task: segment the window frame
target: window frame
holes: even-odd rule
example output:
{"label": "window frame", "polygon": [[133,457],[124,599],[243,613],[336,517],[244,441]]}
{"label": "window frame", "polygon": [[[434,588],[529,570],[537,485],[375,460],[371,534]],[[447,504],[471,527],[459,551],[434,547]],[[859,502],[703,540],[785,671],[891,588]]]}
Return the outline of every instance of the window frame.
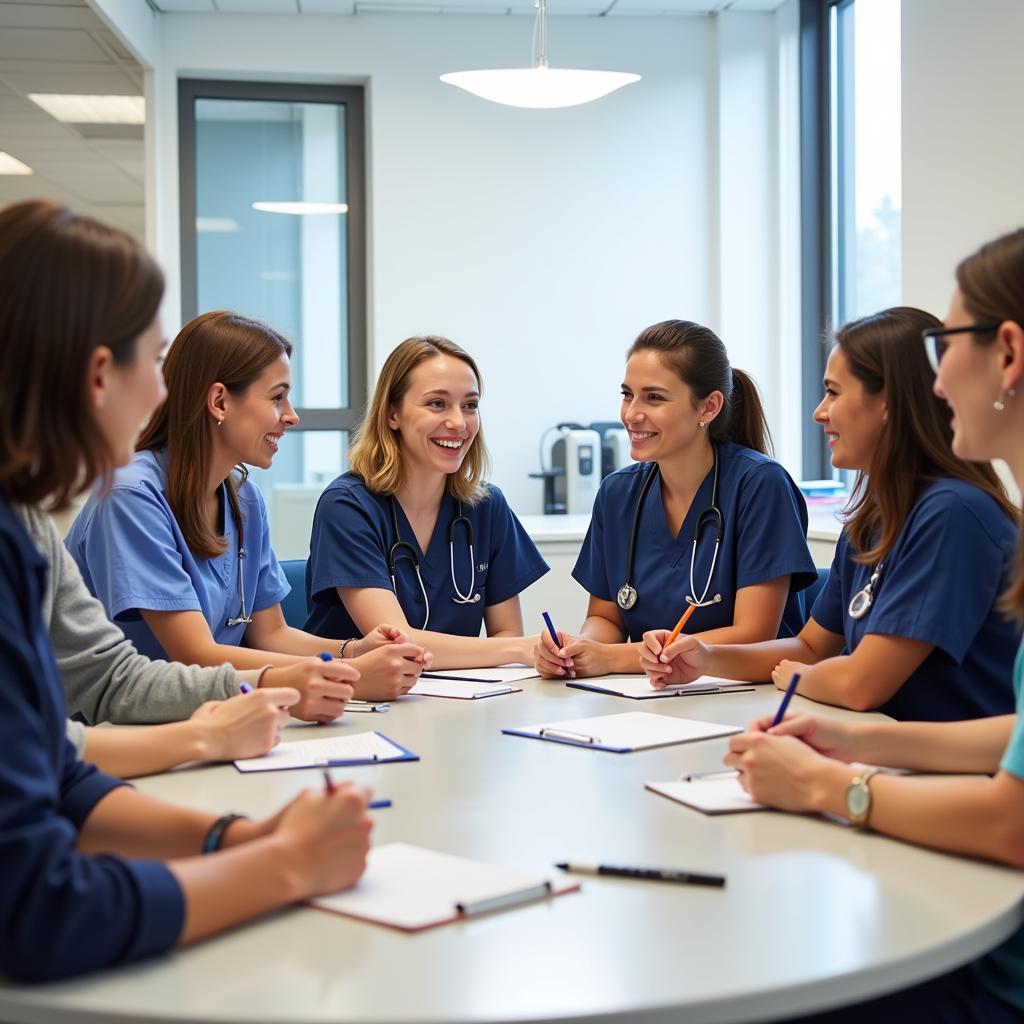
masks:
{"label": "window frame", "polygon": [[346,197],[349,207],[346,217],[347,260],[348,358],[348,405],[334,408],[297,407],[301,420],[295,431],[343,431],[351,435],[362,419],[367,399],[368,334],[367,329],[367,262],[365,144],[365,103],[363,87],[352,86],[182,78],[178,84],[181,310],[182,324],[197,316],[197,189],[195,104],[198,99],[216,99],[303,103],[331,103],[345,106],[345,151]]}

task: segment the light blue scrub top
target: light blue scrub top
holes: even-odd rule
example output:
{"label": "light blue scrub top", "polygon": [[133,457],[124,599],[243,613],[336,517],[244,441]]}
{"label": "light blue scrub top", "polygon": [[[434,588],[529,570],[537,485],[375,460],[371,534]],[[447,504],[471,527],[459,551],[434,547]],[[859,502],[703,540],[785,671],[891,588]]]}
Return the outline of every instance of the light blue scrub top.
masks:
{"label": "light blue scrub top", "polygon": [[[217,644],[242,646],[246,624],[227,627],[227,620],[238,616],[241,604],[238,581],[238,535],[223,484],[221,490],[222,531],[228,541],[225,554],[211,559],[197,558],[190,552],[165,495],[166,452],[138,452],[130,466],[116,472],[111,490],[106,495],[93,494],[73,524],[65,542],[90,590],[103,604],[107,612],[144,656],[163,659],[168,656],[142,619],[140,609],[156,611],[201,611]],[[279,604],[290,590],[271,547],[265,505],[259,489],[248,480],[238,490],[244,535],[245,556],[242,560],[242,581],[248,614]]]}
{"label": "light blue scrub top", "polygon": [[[1002,999],[1024,1012],[1024,928],[1021,928],[1004,943],[975,963],[974,966],[984,983]],[[1001,768],[1024,782],[1024,641],[1017,652],[1013,673],[1013,683],[1016,699],[1016,719],[1012,735],[1001,762]]]}
{"label": "light blue scrub top", "polygon": [[1014,702],[1009,678],[1020,633],[995,605],[1006,584],[1006,565],[1018,530],[996,501],[979,488],[962,480],[942,479],[928,486],[919,496],[883,565],[871,607],[859,621],[848,614],[849,601],[869,580],[875,567],[854,561],[855,552],[844,533],[839,542],[828,580],[811,609],[811,616],[821,627],[844,638],[843,654],[850,654],[867,633],[916,639],[935,648],[892,697],[876,710],[899,720],[954,721],[1012,713]]}
{"label": "light blue scrub top", "polygon": [[[803,619],[797,594],[818,578],[806,543],[807,509],[802,495],[783,467],[763,454],[733,443],[717,445],[719,458],[718,506],[723,518],[722,538],[707,600],[720,592],[722,602],[695,610],[684,631],[691,634],[733,625],[737,590],[784,576],[791,576],[790,588],[778,636],[792,636],[802,628]],[[639,523],[632,579],[639,598],[631,610],[619,609],[631,641],[640,641],[645,630],[672,628],[687,606],[684,598],[690,594],[690,567],[694,529],[699,515],[712,504],[713,468],[700,486],[677,536],[671,536],[666,521],[658,475],[645,495]],[[615,603],[618,590],[625,582],[631,528],[641,489],[652,464],[645,461],[618,470],[603,481],[594,506],[591,523],[572,575],[593,597]],[[703,593],[712,562],[715,532],[709,525],[701,532],[692,576],[697,598]]]}
{"label": "light blue scrub top", "polygon": [[[486,608],[515,597],[548,571],[547,565],[497,487],[489,484],[487,496],[475,506],[463,504],[463,515],[471,522],[474,544],[475,582],[473,593],[480,595],[480,601],[466,604],[454,602],[451,558],[460,592],[467,594],[473,577],[466,530],[461,524],[455,529],[453,546],[449,545],[448,530],[456,511],[456,501],[445,494],[426,554],[421,550],[400,503],[395,503],[401,541],[411,544],[420,558],[422,579],[430,604],[429,630],[453,635],[479,636]],[[345,638],[361,635],[338,595],[336,587],[392,589],[388,560],[395,539],[388,496],[369,491],[361,478],[350,472],[335,479],[321,495],[314,518],[306,580],[311,613],[305,628],[318,635]],[[409,626],[417,629],[423,626],[425,610],[421,591],[409,556],[403,552],[395,560],[398,599]],[[542,628],[540,623],[526,625],[527,630]]]}

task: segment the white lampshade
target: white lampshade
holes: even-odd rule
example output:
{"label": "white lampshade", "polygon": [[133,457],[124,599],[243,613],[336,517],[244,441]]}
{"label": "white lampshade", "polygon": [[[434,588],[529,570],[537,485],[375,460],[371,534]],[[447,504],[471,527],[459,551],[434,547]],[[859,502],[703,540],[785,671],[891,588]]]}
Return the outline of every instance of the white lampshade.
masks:
{"label": "white lampshade", "polygon": [[440,76],[443,82],[459,87],[486,100],[510,106],[529,108],[558,108],[578,105],[599,99],[624,86],[640,80],[640,74],[595,70],[552,68],[544,65],[531,68],[466,71],[447,73]]}

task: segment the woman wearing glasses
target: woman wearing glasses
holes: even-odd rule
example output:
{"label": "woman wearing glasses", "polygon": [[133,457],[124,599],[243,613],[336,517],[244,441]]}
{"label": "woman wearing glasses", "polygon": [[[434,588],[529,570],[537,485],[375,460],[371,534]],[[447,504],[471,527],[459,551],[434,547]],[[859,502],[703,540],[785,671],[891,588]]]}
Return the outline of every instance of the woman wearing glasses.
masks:
{"label": "woman wearing glasses", "polygon": [[920,333],[941,326],[934,316],[903,306],[852,322],[839,330],[825,370],[825,396],[813,414],[827,436],[833,467],[857,471],[858,476],[828,581],[811,610],[811,618],[797,637],[750,645],[710,645],[684,637],[663,651],[664,630],[647,634],[642,662],[656,687],[704,673],[788,685],[793,673],[801,673],[797,693],[820,701],[860,710],[877,709],[897,719],[951,721],[1008,713],[1014,704],[1008,680],[1018,633],[997,607],[1018,516],[990,465],[966,463],[953,456],[948,408],[930,392],[933,378]]}
{"label": "woman wearing glasses", "polygon": [[89,588],[142,654],[198,665],[231,664],[240,669],[289,664],[326,650],[336,656],[329,669],[335,678],[311,683],[292,713],[309,720],[326,721],[342,713],[349,681],[355,681],[357,698],[388,700],[411,688],[422,667],[424,651],[385,626],[347,644],[342,665],[341,640],[314,636],[286,625],[279,603],[289,590],[271,546],[265,504],[244,466],[269,468],[285,431],[299,422],[289,400],[291,345],[270,327],[226,311],[202,314],[184,327],[172,346],[165,365],[168,398],[142,433],[132,465],[116,473],[111,490],[93,495],[71,528],[66,542]]}
{"label": "woman wearing glasses", "polygon": [[163,276],[146,252],[129,236],[47,202],[13,204],[0,212],[0,469],[0,876],[0,976],[28,981],[46,981],[159,955],[275,909],[353,884],[364,870],[372,821],[365,810],[369,793],[347,784],[332,793],[303,792],[272,818],[254,822],[170,805],[135,791],[78,760],[65,737],[63,687],[44,619],[47,566],[18,513],[23,508],[63,508],[80,489],[129,461],[139,427],[164,395],[158,360],[164,344],[157,315],[163,291]]}
{"label": "woman wearing glasses", "polygon": [[[944,851],[1024,866],[1024,643],[1012,671],[1018,713],[972,722],[855,724],[802,715],[787,718],[776,728],[765,718],[731,741],[727,763],[741,771],[740,780],[756,801],[791,811],[829,811],[851,818],[874,831]],[[933,387],[953,414],[953,452],[965,460],[1005,459],[1019,487],[1024,488],[1024,229],[989,243],[959,265],[945,328],[925,330],[925,341],[938,370]],[[1022,928],[1000,947],[974,963],[925,984],[867,1004],[813,1018],[831,1024],[925,1020],[948,1024],[1011,1024],[1024,1018],[1024,932]],[[1024,531],[1018,542],[1012,582],[999,601],[1002,610],[1024,625]],[[854,761],[939,773],[977,773],[978,778],[953,780],[871,775],[851,766]]]}

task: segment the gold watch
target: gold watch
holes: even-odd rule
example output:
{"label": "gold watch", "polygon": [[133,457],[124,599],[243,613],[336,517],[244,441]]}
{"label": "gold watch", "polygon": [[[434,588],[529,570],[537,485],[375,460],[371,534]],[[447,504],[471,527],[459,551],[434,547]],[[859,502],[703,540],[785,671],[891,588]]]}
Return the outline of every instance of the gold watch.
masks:
{"label": "gold watch", "polygon": [[852,779],[845,792],[845,805],[848,819],[851,823],[860,827],[865,827],[871,809],[871,796],[869,784],[872,777],[879,771],[879,767],[867,767]]}

